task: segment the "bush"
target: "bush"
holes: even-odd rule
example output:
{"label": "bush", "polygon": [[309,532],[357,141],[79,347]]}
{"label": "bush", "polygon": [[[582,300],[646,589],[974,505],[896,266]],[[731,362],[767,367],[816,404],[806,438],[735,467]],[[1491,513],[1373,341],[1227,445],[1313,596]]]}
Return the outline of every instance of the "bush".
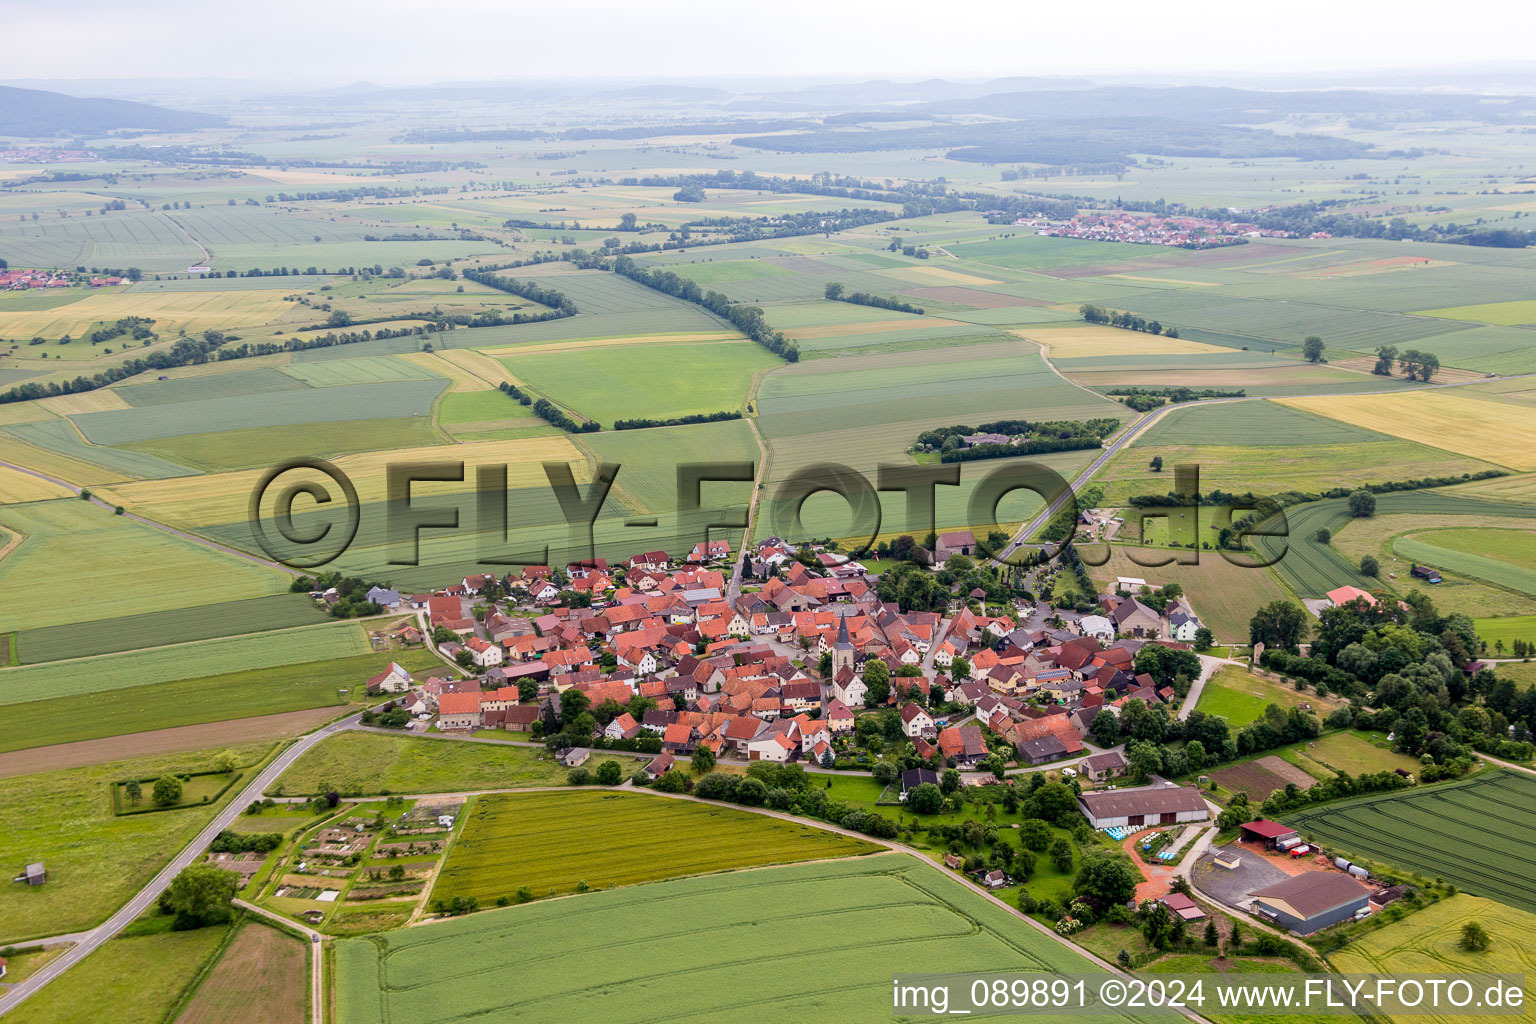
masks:
{"label": "bush", "polygon": [[591,773],[584,767],[577,767],[570,770],[568,774],[568,784],[575,786],[580,786],[589,784],[591,780]]}

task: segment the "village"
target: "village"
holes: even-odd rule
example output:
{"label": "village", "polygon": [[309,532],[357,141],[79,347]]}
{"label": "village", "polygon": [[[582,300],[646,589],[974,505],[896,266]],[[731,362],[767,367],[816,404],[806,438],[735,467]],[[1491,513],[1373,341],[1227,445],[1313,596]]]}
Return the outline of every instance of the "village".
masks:
{"label": "village", "polygon": [[[1041,219],[1021,218],[1016,225],[1036,228],[1036,235],[1103,241],[1196,248],[1210,248],[1243,243],[1251,238],[1266,237],[1288,238],[1297,236],[1288,231],[1262,228],[1250,222],[1227,220],[1220,221],[1195,217],[1164,217],[1128,211],[1111,213],[1078,214],[1068,221],[1060,222]],[[1312,238],[1328,238],[1327,232],[1317,232],[1306,236]]]}

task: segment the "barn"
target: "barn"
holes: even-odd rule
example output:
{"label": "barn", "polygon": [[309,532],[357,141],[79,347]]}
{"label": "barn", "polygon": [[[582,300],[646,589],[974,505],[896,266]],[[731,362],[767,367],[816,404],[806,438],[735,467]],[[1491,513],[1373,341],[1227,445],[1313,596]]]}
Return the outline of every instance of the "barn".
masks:
{"label": "barn", "polygon": [[1205,820],[1209,818],[1209,809],[1199,790],[1189,787],[1160,786],[1084,793],[1079,796],[1080,809],[1094,828],[1137,827],[1148,825],[1162,825]]}
{"label": "barn", "polygon": [[1274,821],[1264,819],[1260,819],[1241,825],[1241,840],[1261,843],[1267,846],[1273,846],[1288,839],[1297,837],[1297,830]]}
{"label": "barn", "polygon": [[1371,892],[1349,875],[1332,871],[1313,871],[1300,874],[1250,893],[1253,913],[1277,926],[1305,935],[1351,918],[1360,911],[1367,908]]}

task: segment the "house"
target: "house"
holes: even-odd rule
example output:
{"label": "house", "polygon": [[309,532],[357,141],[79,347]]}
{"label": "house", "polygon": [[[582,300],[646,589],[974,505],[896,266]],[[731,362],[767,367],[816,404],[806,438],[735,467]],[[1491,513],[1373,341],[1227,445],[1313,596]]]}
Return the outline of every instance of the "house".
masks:
{"label": "house", "polygon": [[1333,607],[1341,607],[1356,600],[1362,600],[1369,606],[1375,606],[1377,601],[1369,592],[1353,586],[1346,585],[1326,592],[1327,599]]}
{"label": "house", "polygon": [[558,758],[564,767],[573,768],[581,765],[590,757],[591,751],[587,748],[578,747],[574,748],[568,748],[557,753]]}
{"label": "house", "polygon": [[1120,602],[1109,614],[1109,618],[1113,623],[1118,635],[1154,639],[1162,634],[1162,617],[1157,611],[1133,597]]}
{"label": "house", "polygon": [[478,691],[442,693],[438,699],[438,708],[439,714],[438,725],[440,730],[473,729],[480,728],[484,723],[483,713],[481,705],[481,695]]}
{"label": "house", "polygon": [[383,588],[375,585],[366,593],[366,600],[384,609],[389,610],[398,607],[401,601],[400,593],[396,590]]}
{"label": "house", "polygon": [[828,728],[833,735],[840,735],[853,732],[855,725],[855,718],[849,707],[842,701],[835,698],[828,703],[825,714]]}
{"label": "house", "polygon": [[921,707],[914,703],[908,703],[902,708],[900,713],[903,731],[908,738],[916,738],[926,736],[932,736],[936,729],[936,725],[932,717]]}
{"label": "house", "polygon": [[905,800],[909,791],[919,785],[926,784],[940,785],[940,777],[937,772],[926,768],[915,768],[903,772],[900,777],[901,788],[900,799]]}
{"label": "house", "polygon": [[672,769],[676,761],[672,754],[664,752],[647,764],[643,770],[648,778],[653,781]]}
{"label": "house", "polygon": [[867,686],[861,677],[856,674],[849,668],[842,672],[838,672],[833,682],[832,687],[833,696],[848,707],[863,706],[867,692]]}
{"label": "house", "polygon": [[1004,887],[1008,885],[1009,881],[1005,873],[999,869],[993,869],[980,876],[981,884],[988,889],[995,889]]}
{"label": "house", "polygon": [[1210,816],[1209,808],[1199,790],[1190,787],[1170,786],[1153,786],[1144,788],[1082,793],[1078,799],[1080,809],[1094,829],[1117,827],[1169,824],[1207,820]]}
{"label": "house", "polygon": [[1192,921],[1204,919],[1206,914],[1189,896],[1182,893],[1172,892],[1158,901],[1174,915],[1186,921]]}
{"label": "house", "polygon": [[666,726],[663,736],[664,749],[674,754],[690,754],[695,748],[695,734],[692,726],[682,722],[675,722]]}
{"label": "house", "polygon": [[1240,840],[1258,842],[1268,847],[1273,847],[1285,840],[1297,837],[1299,832],[1295,829],[1267,819],[1259,819],[1240,826]]}
{"label": "house", "polygon": [[501,664],[505,655],[501,646],[477,637],[471,636],[465,642],[464,647],[470,651],[475,665],[482,668],[490,668]]}
{"label": "house", "polygon": [[1196,638],[1196,634],[1203,626],[1202,622],[1189,606],[1179,599],[1170,602],[1167,609],[1168,621],[1168,633],[1171,639],[1191,644]]}
{"label": "house", "polygon": [[1127,761],[1120,751],[1111,751],[1087,757],[1082,763],[1082,773],[1092,781],[1099,782],[1124,775],[1127,768]]}
{"label": "house", "polygon": [[765,760],[782,763],[788,760],[793,753],[799,749],[799,744],[786,732],[776,732],[766,731],[746,743],[748,760],[753,761]]}
{"label": "house", "polygon": [[1359,911],[1367,908],[1372,892],[1348,874],[1331,871],[1307,871],[1250,893],[1253,913],[1279,927],[1306,935],[1351,918]]}
{"label": "house", "polygon": [[668,569],[670,559],[665,551],[652,551],[630,558],[628,564],[629,568],[657,572],[664,572]]}
{"label": "house", "polygon": [[935,560],[940,563],[945,562],[950,556],[957,555],[970,556],[974,554],[976,549],[976,543],[973,533],[968,530],[943,533],[939,535],[935,549]]}
{"label": "house", "polygon": [[641,727],[629,713],[625,712],[612,720],[604,730],[604,737],[615,740],[632,738],[640,733]]}
{"label": "house", "polygon": [[366,689],[369,694],[384,693],[398,693],[409,689],[413,681],[410,673],[397,663],[391,662],[387,669],[366,681]]}
{"label": "house", "polygon": [[1080,618],[1077,625],[1083,636],[1092,637],[1106,643],[1113,641],[1115,634],[1115,625],[1109,618],[1098,615],[1085,615]]}
{"label": "house", "polygon": [[967,725],[947,727],[938,734],[937,741],[939,749],[945,758],[954,761],[957,767],[972,767],[989,753],[979,726],[972,724]]}

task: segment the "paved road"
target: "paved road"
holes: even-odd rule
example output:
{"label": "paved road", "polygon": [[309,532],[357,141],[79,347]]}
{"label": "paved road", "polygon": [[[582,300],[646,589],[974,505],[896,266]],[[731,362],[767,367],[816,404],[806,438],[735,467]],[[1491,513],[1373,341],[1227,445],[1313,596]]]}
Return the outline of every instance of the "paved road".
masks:
{"label": "paved road", "polygon": [[137,894],[102,925],[85,933],[73,947],[43,967],[35,974],[14,986],[0,1005],[0,1016],[3,1016],[110,939],[151,906],[182,869],[197,861],[214,838],[244,812],[249,803],[261,797],[262,792],[306,751],[325,738],[354,725],[359,717],[354,715],[302,737],[269,764],[188,844]]}

